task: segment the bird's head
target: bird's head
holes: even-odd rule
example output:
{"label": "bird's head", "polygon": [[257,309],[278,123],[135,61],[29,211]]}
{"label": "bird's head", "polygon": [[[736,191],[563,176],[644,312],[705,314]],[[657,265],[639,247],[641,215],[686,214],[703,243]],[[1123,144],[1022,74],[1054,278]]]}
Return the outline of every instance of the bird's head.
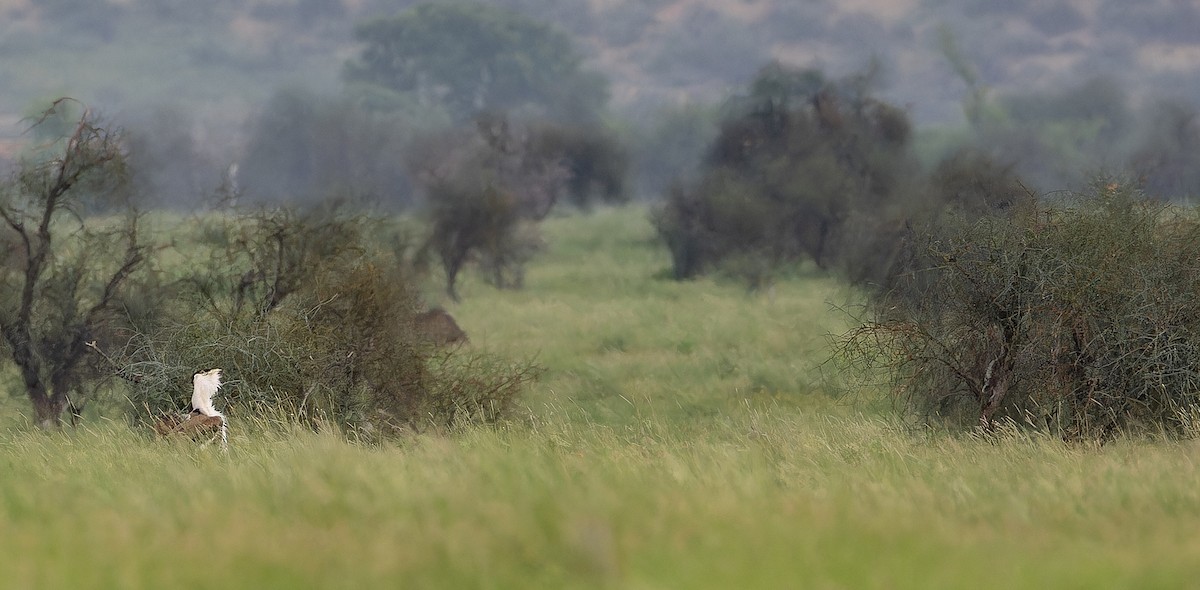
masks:
{"label": "bird's head", "polygon": [[210,390],[215,394],[216,389],[220,387],[221,381],[222,369],[218,368],[213,369],[198,371],[193,375],[193,383],[199,387]]}

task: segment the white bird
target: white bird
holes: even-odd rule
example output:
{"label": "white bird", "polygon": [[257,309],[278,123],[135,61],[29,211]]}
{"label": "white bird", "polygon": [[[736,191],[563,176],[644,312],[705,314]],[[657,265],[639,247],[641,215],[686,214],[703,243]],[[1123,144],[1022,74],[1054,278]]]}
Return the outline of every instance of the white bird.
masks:
{"label": "white bird", "polygon": [[191,400],[192,411],[211,417],[225,417],[213,407],[212,398],[216,395],[221,384],[221,368],[215,368],[207,371],[196,372],[193,377],[194,390]]}
{"label": "white bird", "polygon": [[214,417],[220,419],[220,433],[223,449],[227,444],[226,418],[213,407],[212,398],[217,394],[221,384],[221,375],[222,371],[219,367],[208,370],[196,372],[193,377],[193,384],[194,388],[191,403],[193,416],[198,414],[207,417]]}

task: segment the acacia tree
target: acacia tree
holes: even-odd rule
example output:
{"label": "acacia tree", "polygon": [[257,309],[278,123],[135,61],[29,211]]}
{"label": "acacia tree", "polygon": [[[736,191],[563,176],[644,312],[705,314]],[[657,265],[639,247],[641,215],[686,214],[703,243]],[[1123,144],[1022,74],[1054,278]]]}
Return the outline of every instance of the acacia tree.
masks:
{"label": "acacia tree", "polygon": [[[11,179],[0,188],[0,217],[6,226],[4,266],[0,271],[0,331],[9,356],[18,369],[37,424],[47,429],[59,426],[67,407],[77,416],[85,381],[108,373],[88,359],[89,347],[111,336],[124,283],[146,262],[147,248],[138,235],[138,216],[131,208],[117,222],[110,218],[101,222],[81,217],[81,211],[91,202],[112,203],[111,195],[120,193],[125,176],[121,135],[100,127],[86,108],[67,135],[23,162]],[[55,101],[34,126],[49,121],[68,110],[74,100],[65,98]]]}
{"label": "acacia tree", "polygon": [[1121,183],[1105,182],[1078,196],[1053,201],[1009,193],[1011,205],[976,216],[961,208],[913,231],[919,262],[897,278],[893,289],[869,293],[868,320],[843,338],[839,351],[869,373],[882,368],[898,402],[933,421],[991,429],[1000,419],[1050,432],[1069,440],[1107,440],[1125,431],[1144,431],[1195,434],[1193,417],[1200,404],[1200,233],[1200,221],[1194,211],[1157,204]]}
{"label": "acacia tree", "polygon": [[552,117],[576,121],[593,119],[607,100],[606,82],[601,75],[582,69],[583,56],[564,32],[513,11],[482,4],[460,3],[423,3],[392,18],[374,20],[358,26],[355,35],[364,46],[359,57],[347,63],[344,77],[348,82],[369,84],[443,105],[454,120],[462,123],[481,111],[520,109],[528,106]]}
{"label": "acacia tree", "polygon": [[623,201],[627,162],[623,148],[613,138],[596,129],[540,123],[530,124],[510,120],[506,115],[489,113],[476,117],[474,129],[459,129],[433,135],[415,143],[407,158],[407,167],[426,201],[430,235],[418,254],[418,259],[438,258],[445,273],[447,295],[457,301],[455,285],[460,272],[470,261],[477,261],[487,281],[499,288],[521,288],[523,281],[523,266],[543,245],[536,226],[564,199],[584,208],[596,201],[612,203]]}
{"label": "acacia tree", "polygon": [[537,249],[536,221],[545,217],[566,189],[569,173],[557,159],[542,158],[532,152],[528,136],[513,130],[505,118],[480,118],[475,130],[451,132],[432,139],[421,151],[412,153],[408,165],[427,199],[430,232],[417,258],[438,257],[445,274],[447,295],[456,302],[459,298],[456,287],[460,271],[473,259],[478,259],[487,267],[489,280],[498,287],[521,286],[521,267]]}

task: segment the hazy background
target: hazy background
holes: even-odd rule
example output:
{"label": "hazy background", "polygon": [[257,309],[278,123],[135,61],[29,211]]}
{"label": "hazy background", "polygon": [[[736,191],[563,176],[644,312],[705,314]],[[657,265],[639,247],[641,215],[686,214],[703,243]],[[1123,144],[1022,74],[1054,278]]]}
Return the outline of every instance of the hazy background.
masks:
{"label": "hazy background", "polygon": [[[1134,153],[1139,136],[1158,119],[1147,113],[1164,98],[1176,105],[1193,105],[1200,94],[1200,3],[1184,0],[1016,0],[1001,3],[982,0],[496,0],[485,4],[515,9],[571,34],[588,67],[608,78],[610,98],[605,123],[636,145],[640,131],[676,122],[680,156],[656,167],[686,173],[682,164],[710,134],[696,126],[708,110],[743,87],[768,60],[824,69],[830,76],[850,75],[875,59],[881,67],[879,95],[906,110],[920,130],[918,145],[926,161],[934,159],[965,133],[964,101],[972,92],[948,51],[977,78],[975,90],[1002,107],[1005,129],[1024,124],[1044,128],[1048,117],[1072,116],[1080,99],[1098,101],[1104,129],[1092,141],[1099,153],[1079,155],[1072,166],[1093,169],[1119,167],[1129,157],[1112,155],[1115,135],[1131,144],[1121,150]],[[216,183],[228,166],[243,159],[265,106],[282,88],[333,98],[343,91],[342,71],[362,47],[353,38],[354,25],[375,17],[392,16],[419,3],[406,0],[0,0],[0,158],[15,158],[25,137],[23,119],[52,97],[69,94],[104,113],[142,139],[146,162],[179,168],[155,186],[157,191],[196,192]],[[1060,172],[1028,171],[1043,190],[1074,181]],[[640,151],[632,145],[633,158],[661,156],[662,145]],[[664,179],[642,179],[639,191],[658,191]],[[1173,125],[1196,126],[1189,110]],[[421,113],[414,113],[412,127],[422,127]],[[181,165],[182,160],[205,162],[205,166]]]}

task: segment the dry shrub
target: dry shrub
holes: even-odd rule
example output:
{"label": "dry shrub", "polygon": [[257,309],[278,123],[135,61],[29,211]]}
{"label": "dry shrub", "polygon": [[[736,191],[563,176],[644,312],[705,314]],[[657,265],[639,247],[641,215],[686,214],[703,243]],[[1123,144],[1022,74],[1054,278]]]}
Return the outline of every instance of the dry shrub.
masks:
{"label": "dry shrub", "polygon": [[526,386],[541,375],[542,369],[530,363],[509,361],[498,357],[474,352],[460,353],[442,351],[434,355],[430,366],[433,376],[430,389],[421,401],[421,408],[430,425],[448,428],[463,424],[491,424],[511,417],[517,400]]}
{"label": "dry shrub", "polygon": [[[1005,418],[1076,440],[1104,440],[1122,431],[1144,428],[1184,433],[1200,399],[1200,223],[1195,211],[1170,208],[1147,201],[1126,187],[1110,182],[1057,206],[1026,201],[1004,215],[993,214],[974,219],[942,217],[937,225],[917,230],[925,265],[899,278],[897,289],[872,294],[870,320],[841,340],[841,351],[861,367],[886,369],[895,398],[922,415],[988,427]],[[904,282],[920,285],[923,296],[917,298]]]}
{"label": "dry shrub", "polygon": [[[202,298],[182,298],[186,301],[203,302],[170,326],[137,336],[134,348],[121,356],[128,360],[122,372],[137,376],[131,400],[139,419],[181,409],[190,397],[190,376],[195,367],[222,367],[228,379],[216,400],[235,424],[241,417],[278,416],[281,410],[310,425],[334,423],[348,433],[391,434],[472,423],[493,423],[508,416],[519,393],[537,371],[527,363],[504,363],[472,350],[439,347],[419,326],[422,307],[411,272],[390,257],[372,253],[367,243],[352,247],[309,248],[302,280],[287,281],[286,298],[272,297],[280,289],[264,288],[266,305],[232,306],[212,299],[221,293],[212,289]],[[239,296],[242,282],[227,279],[189,281],[194,285],[230,285],[229,299]],[[360,236],[363,232],[318,230],[321,235]],[[235,267],[222,270],[231,278],[246,276],[243,269]],[[329,251],[333,264],[323,260],[320,251]],[[268,274],[263,285],[281,284]],[[271,236],[278,234],[273,224],[266,224]],[[274,259],[290,259],[277,253]]]}

